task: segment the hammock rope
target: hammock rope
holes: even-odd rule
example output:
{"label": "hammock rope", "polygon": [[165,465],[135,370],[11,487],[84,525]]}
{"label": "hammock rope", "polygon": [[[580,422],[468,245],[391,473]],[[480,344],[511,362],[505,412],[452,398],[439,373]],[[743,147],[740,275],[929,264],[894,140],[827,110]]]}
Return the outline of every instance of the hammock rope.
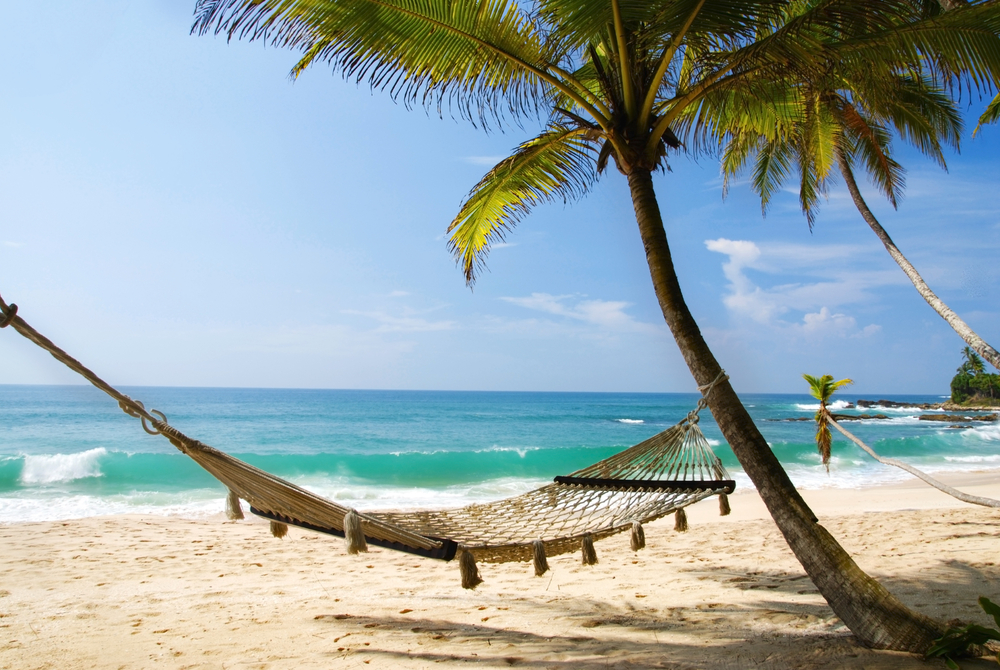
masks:
{"label": "hammock rope", "polygon": [[189,437],[169,424],[166,416],[117,390],[18,317],[16,304],[7,305],[0,296],[1,328],[11,327],[117,401],[124,413],[139,419],[146,433],[163,436],[228,488],[227,510],[234,519],[241,499],[249,502],[252,513],[271,520],[272,533],[282,537],[290,525],[348,538],[352,553],[366,550],[366,543],[447,561],[459,556],[465,586],[472,588],[481,581],[474,561],[490,562],[533,561],[537,572],[549,569],[543,558],[582,549],[586,565],[597,561],[592,542],[624,531],[631,531],[633,548],[645,546],[642,524],[676,512],[678,529],[686,530],[685,507],[717,494],[720,498],[720,511],[724,516],[729,510],[727,496],[736,486],[698,426],[698,416],[714,386],[727,378],[723,370],[711,384],[699,387],[702,394],[695,409],[674,426],[593,465],[555,479],[553,483],[512,498],[455,509],[362,513],[331,501]]}

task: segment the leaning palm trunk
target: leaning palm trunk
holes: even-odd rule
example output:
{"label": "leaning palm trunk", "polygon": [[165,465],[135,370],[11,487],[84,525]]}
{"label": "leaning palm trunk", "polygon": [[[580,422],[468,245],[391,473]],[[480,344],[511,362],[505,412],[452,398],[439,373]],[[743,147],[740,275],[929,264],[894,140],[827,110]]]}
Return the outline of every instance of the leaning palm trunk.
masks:
{"label": "leaning palm trunk", "polygon": [[953,329],[968,345],[996,368],[1000,370],[1000,353],[981,338],[929,288],[921,276],[900,251],[869,209],[861,194],[848,161],[842,151],[835,150],[837,162],[854,202],[864,219],[879,238],[889,253],[910,280],[918,292],[925,300]]}
{"label": "leaning palm trunk", "polygon": [[[793,485],[728,382],[717,383],[707,396],[708,405],[722,432],[745,471],[756,487],[775,522],[808,575],[834,611],[864,645],[920,653],[928,649],[932,641],[943,633],[943,627],[927,617],[911,611],[879,583],[860,569],[850,556],[819,522]],[[655,291],[665,319],[693,376],[699,385],[708,386],[722,371],[685,303],[674,268],[653,187],[650,170],[633,169],[628,176],[635,211]]]}
{"label": "leaning palm trunk", "polygon": [[828,423],[832,425],[841,433],[880,463],[900,468],[919,478],[935,488],[963,502],[996,508],[1000,508],[1000,501],[989,498],[967,494],[951,487],[910,465],[896,459],[888,458],[883,458],[862,441],[844,428],[827,411],[826,418]]}

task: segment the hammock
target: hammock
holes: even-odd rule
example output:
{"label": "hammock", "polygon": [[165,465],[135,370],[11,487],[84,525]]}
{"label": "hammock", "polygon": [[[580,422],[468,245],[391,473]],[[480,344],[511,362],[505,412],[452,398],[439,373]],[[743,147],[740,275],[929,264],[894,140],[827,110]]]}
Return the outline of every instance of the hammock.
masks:
{"label": "hammock", "polygon": [[[678,530],[686,530],[684,507],[718,494],[721,514],[729,514],[728,495],[736,486],[698,427],[698,412],[708,405],[703,397],[696,408],[676,425],[628,449],[528,493],[487,504],[474,504],[459,509],[360,513],[322,497],[191,438],[169,425],[166,416],[117,391],[17,316],[17,305],[7,305],[0,297],[0,329],[9,325],[119,402],[122,411],[140,420],[147,433],[162,435],[227,487],[232,516],[241,517],[239,498],[250,503],[252,513],[271,520],[271,532],[281,538],[291,525],[347,538],[350,553],[367,550],[367,543],[449,562],[459,555],[464,587],[472,588],[480,582],[475,560],[491,563],[534,560],[536,575],[547,571],[546,557],[582,549],[585,563],[596,563],[593,541],[631,529],[633,550],[644,547],[642,524],[676,512]],[[702,390],[705,396],[725,375]]]}

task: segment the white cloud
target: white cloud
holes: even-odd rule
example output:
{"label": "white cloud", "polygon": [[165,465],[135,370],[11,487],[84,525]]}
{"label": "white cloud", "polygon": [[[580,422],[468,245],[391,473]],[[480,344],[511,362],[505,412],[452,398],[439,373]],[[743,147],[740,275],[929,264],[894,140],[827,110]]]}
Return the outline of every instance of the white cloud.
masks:
{"label": "white cloud", "polygon": [[803,318],[802,330],[807,333],[820,332],[822,331],[843,333],[848,332],[852,332],[857,328],[856,320],[852,317],[842,314],[831,314],[829,309],[823,306],[818,313],[806,313]]}
{"label": "white cloud", "polygon": [[0,242],[3,246],[13,248],[19,248],[25,245],[22,243],[11,241],[5,241]]}
{"label": "white cloud", "polygon": [[[865,250],[849,245],[814,246],[787,244],[766,245],[762,248],[752,241],[721,239],[705,241],[708,250],[729,256],[721,269],[729,282],[723,302],[733,315],[770,327],[810,336],[863,337],[877,333],[882,327],[873,324],[859,329],[855,318],[841,311],[831,311],[831,305],[840,307],[870,299],[868,289],[876,286],[901,283],[896,273],[853,271],[844,264]],[[811,275],[819,281],[781,284],[766,288],[760,286],[747,274],[748,269],[774,275],[789,274]],[[803,312],[801,320],[782,318],[792,312]]]}
{"label": "white cloud", "polygon": [[707,249],[729,256],[729,260],[723,264],[723,273],[729,281],[730,293],[724,299],[724,304],[732,311],[748,316],[758,322],[767,323],[787,309],[779,305],[751,281],[744,272],[745,268],[753,267],[762,254],[754,242],[721,238],[716,240],[709,240],[705,242]]}
{"label": "white cloud", "polygon": [[394,290],[389,293],[387,297],[393,298],[404,297],[411,295],[408,291],[398,290]]}
{"label": "white cloud", "polygon": [[568,295],[555,296],[547,293],[533,293],[527,297],[503,297],[502,300],[525,308],[568,318],[604,328],[619,330],[631,330],[644,329],[651,326],[637,321],[624,311],[631,303],[619,301],[606,301],[597,299],[581,300],[576,296]]}
{"label": "white cloud", "polygon": [[426,332],[452,330],[456,325],[454,321],[430,321],[419,317],[407,316],[398,317],[381,312],[364,312],[345,309],[342,313],[361,316],[374,320],[380,324],[373,332]]}
{"label": "white cloud", "polygon": [[882,331],[882,326],[877,324],[870,324],[862,329],[859,334],[854,336],[868,337]]}

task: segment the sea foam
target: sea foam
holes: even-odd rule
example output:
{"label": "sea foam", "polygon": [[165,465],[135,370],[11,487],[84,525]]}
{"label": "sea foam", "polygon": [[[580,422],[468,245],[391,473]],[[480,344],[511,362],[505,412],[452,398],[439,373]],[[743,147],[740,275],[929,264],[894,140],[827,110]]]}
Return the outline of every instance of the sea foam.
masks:
{"label": "sea foam", "polygon": [[963,436],[974,436],[987,441],[1000,441],[1000,424],[992,424],[974,428],[963,431]]}
{"label": "sea foam", "polygon": [[220,514],[224,508],[225,498],[216,490],[193,490],[176,494],[159,494],[144,492],[113,496],[81,495],[34,495],[26,494],[0,497],[0,518],[3,524],[54,521],[107,515],[128,514],[145,514],[171,516],[192,519],[204,518]]}
{"label": "sea foam", "polygon": [[995,455],[972,456],[945,456],[944,459],[949,462],[962,463],[1000,463],[1000,455],[994,454]]}
{"label": "sea foam", "polygon": [[[827,408],[831,410],[838,410],[847,409],[850,404],[848,401],[842,400],[837,400],[828,404]],[[818,411],[820,406],[817,402],[816,404],[795,404],[796,409],[804,411]]]}
{"label": "sea foam", "polygon": [[550,483],[549,479],[506,477],[438,488],[377,485],[359,482],[343,477],[326,477],[313,475],[294,479],[295,483],[323,497],[364,510],[393,509],[442,508],[460,507],[471,504],[480,504],[522,494]]}
{"label": "sea foam", "polygon": [[35,455],[24,455],[24,462],[20,478],[21,484],[26,486],[37,485],[43,485],[67,482],[79,479],[102,476],[99,460],[107,454],[106,448],[100,447],[81,452],[69,454]]}
{"label": "sea foam", "polygon": [[625,424],[645,424],[644,420],[639,419],[619,418],[614,421]]}

